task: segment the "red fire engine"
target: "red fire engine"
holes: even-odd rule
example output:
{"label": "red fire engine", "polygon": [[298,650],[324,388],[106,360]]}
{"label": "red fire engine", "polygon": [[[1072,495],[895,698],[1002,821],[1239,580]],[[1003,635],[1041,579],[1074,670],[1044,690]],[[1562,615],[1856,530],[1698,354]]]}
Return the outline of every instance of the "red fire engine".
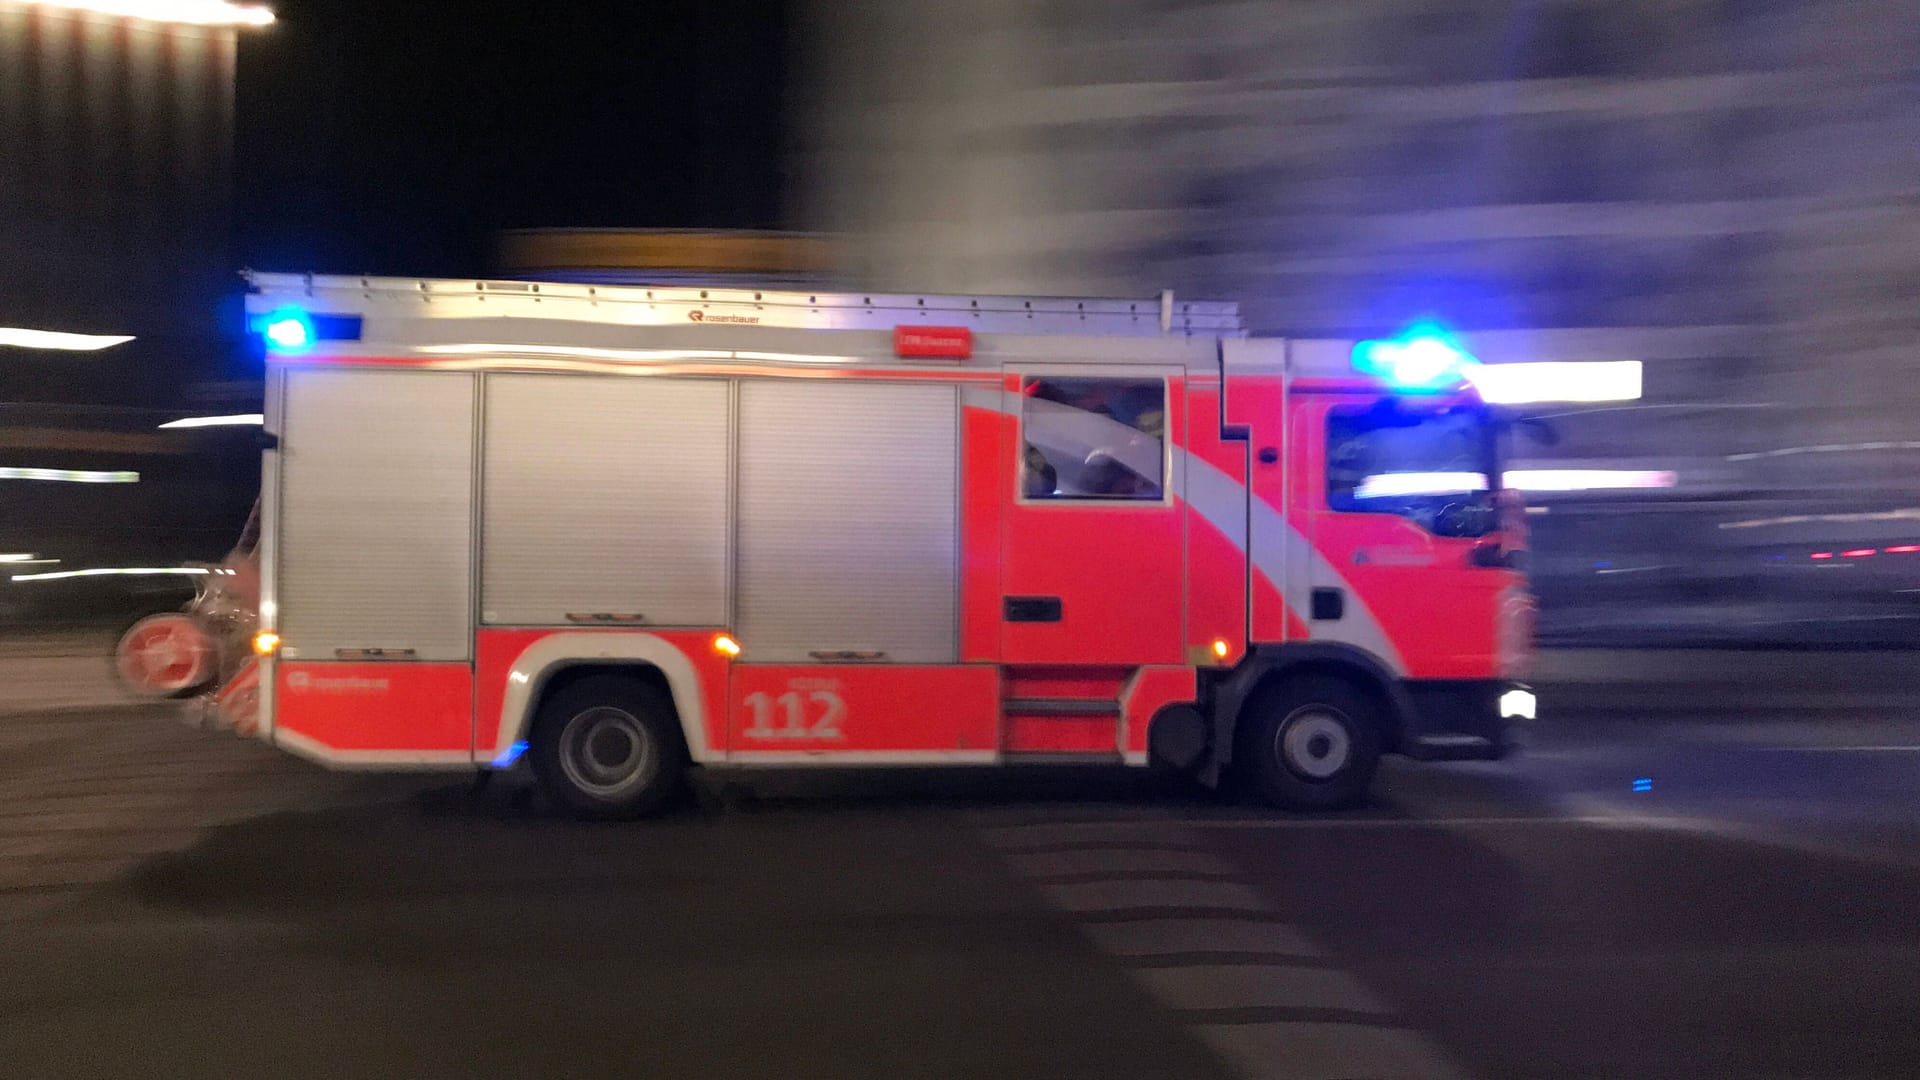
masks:
{"label": "red fire engine", "polygon": [[1362,798],[1382,752],[1424,757],[1498,757],[1534,700],[1514,679],[1529,650],[1532,606],[1520,568],[1521,509],[1499,490],[1499,423],[1461,378],[1463,354],[1438,336],[1364,342],[1248,339],[1231,303],[802,293],[266,275],[251,278],[249,323],[267,342],[259,667],[244,680],[259,712],[242,727],[330,767],[504,769],[524,753],[551,798],[579,814],[623,817],[662,807],[694,766],[985,765],[1018,762],[1160,763],[1214,782],[1231,772],[1277,805],[1322,809]]}

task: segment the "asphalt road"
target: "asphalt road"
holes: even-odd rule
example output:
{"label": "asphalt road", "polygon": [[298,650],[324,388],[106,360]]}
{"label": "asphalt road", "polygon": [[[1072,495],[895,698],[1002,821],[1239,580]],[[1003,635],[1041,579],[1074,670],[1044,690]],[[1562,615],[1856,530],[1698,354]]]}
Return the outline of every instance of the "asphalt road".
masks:
{"label": "asphalt road", "polygon": [[658,823],[593,827],[553,819],[509,783],[476,799],[456,780],[329,775],[257,745],[185,727],[165,707],[105,705],[0,716],[0,1076],[33,1077],[993,1077],[997,1078],[1904,1077],[1920,1067],[1920,711],[1645,713],[1549,698],[1529,754],[1515,763],[1390,767],[1371,810],[1319,819],[1269,814],[1127,772],[788,775],[710,786],[700,804]]}

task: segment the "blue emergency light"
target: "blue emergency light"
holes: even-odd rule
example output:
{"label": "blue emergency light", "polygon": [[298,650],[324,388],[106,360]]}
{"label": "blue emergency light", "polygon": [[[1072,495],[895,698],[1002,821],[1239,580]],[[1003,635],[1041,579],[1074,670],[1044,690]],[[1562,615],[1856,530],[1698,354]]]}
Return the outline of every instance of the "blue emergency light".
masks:
{"label": "blue emergency light", "polygon": [[268,313],[250,316],[248,320],[249,331],[260,335],[271,350],[284,353],[305,351],[320,341],[358,340],[362,337],[363,321],[359,315],[314,314],[296,306],[283,306]]}
{"label": "blue emergency light", "polygon": [[261,319],[261,332],[269,344],[282,351],[295,351],[305,349],[313,343],[316,337],[313,321],[307,313],[297,308],[282,307]]}
{"label": "blue emergency light", "polygon": [[1395,338],[1357,341],[1352,354],[1353,367],[1358,371],[1383,377],[1405,391],[1439,391],[1454,388],[1468,377],[1468,371],[1480,363],[1451,336],[1436,324],[1416,324]]}

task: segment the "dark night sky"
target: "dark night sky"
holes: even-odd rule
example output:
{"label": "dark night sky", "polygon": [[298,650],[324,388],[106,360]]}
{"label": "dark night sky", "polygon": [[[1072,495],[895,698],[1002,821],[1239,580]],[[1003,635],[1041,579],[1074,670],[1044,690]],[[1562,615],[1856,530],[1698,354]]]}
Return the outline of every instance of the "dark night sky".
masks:
{"label": "dark night sky", "polygon": [[562,225],[763,228],[780,225],[783,154],[782,98],[790,52],[791,15],[782,0],[553,0],[549,2],[407,3],[394,0],[276,0],[277,26],[242,38],[237,91],[237,245],[242,264],[262,269],[466,276],[486,273],[495,233],[502,228]]}

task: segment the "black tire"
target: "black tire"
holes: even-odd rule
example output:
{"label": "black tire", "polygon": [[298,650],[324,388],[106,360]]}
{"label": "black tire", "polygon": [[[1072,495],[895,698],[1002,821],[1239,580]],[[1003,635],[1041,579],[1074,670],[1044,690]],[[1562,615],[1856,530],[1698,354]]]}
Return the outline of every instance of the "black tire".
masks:
{"label": "black tire", "polygon": [[541,788],[554,803],[574,816],[593,819],[630,819],[658,813],[682,792],[687,761],[677,717],[670,697],[658,687],[626,675],[610,672],[582,676],[566,684],[542,701],[529,742],[529,760]]}
{"label": "black tire", "polygon": [[1383,709],[1374,697],[1351,683],[1333,676],[1310,675],[1277,683],[1262,690],[1248,704],[1240,722],[1234,765],[1264,802],[1283,809],[1316,811],[1349,808],[1364,801],[1378,764],[1382,743]]}

